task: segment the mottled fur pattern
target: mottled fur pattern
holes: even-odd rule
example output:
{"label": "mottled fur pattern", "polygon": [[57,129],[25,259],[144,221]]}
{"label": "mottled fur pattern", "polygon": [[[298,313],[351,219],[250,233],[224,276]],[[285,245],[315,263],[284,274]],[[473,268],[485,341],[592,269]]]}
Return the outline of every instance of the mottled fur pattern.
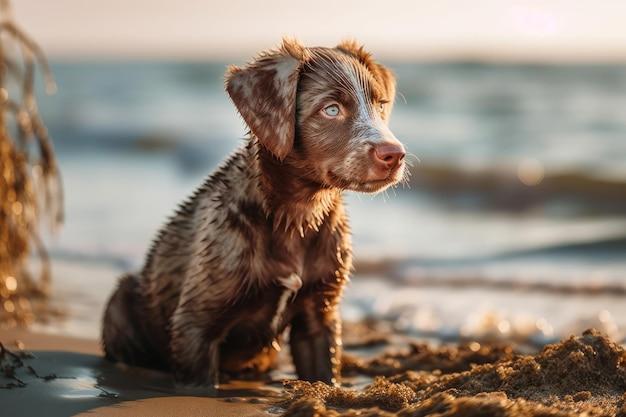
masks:
{"label": "mottled fur pattern", "polygon": [[[225,87],[250,130],[250,139],[218,168],[179,209],[159,233],[140,273],[123,276],[106,309],[103,326],[103,343],[107,358],[135,365],[172,370],[180,381],[197,384],[218,384],[219,372],[268,371],[272,366],[285,329],[290,326],[289,342],[297,373],[301,379],[336,382],[339,375],[341,343],[341,325],[337,307],[352,267],[350,233],[342,198],[342,190],[374,192],[396,183],[403,177],[403,161],[375,158],[377,143],[402,148],[386,126],[395,93],[394,77],[359,46],[349,41],[335,48],[306,48],[294,41],[284,41],[280,49],[266,52],[244,68],[229,67]],[[340,108],[339,116],[326,115],[329,103]]]}

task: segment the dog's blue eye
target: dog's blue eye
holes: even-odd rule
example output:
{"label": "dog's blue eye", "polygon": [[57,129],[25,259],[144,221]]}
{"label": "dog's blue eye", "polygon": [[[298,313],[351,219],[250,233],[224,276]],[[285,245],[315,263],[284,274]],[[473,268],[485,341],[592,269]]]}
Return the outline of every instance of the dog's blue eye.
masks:
{"label": "dog's blue eye", "polygon": [[334,104],[332,105],[330,105],[324,108],[323,111],[327,116],[331,117],[335,117],[339,115],[340,110],[338,105]]}

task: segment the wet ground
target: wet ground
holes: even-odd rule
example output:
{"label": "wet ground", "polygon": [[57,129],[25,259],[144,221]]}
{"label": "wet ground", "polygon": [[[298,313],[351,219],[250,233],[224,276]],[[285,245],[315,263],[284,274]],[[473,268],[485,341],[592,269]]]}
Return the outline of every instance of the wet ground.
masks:
{"label": "wet ground", "polygon": [[8,350],[8,340],[0,355],[3,375],[0,379],[0,401],[7,416],[33,416],[44,410],[51,416],[66,416],[97,409],[96,415],[163,415],[164,410],[185,410],[168,415],[244,415],[249,416],[272,415],[288,417],[415,416],[577,416],[583,414],[590,416],[626,416],[626,354],[622,347],[596,331],[589,331],[537,350],[513,343],[467,341],[459,344],[424,343],[407,336],[389,331],[388,324],[370,321],[347,325],[342,387],[296,381],[287,354],[281,357],[279,369],[262,381],[230,379],[215,393],[207,389],[176,386],[169,374],[112,364],[101,358],[95,342],[88,342],[91,353],[70,352],[71,349],[84,350],[76,341],[67,342],[66,351],[27,351],[23,343]]}

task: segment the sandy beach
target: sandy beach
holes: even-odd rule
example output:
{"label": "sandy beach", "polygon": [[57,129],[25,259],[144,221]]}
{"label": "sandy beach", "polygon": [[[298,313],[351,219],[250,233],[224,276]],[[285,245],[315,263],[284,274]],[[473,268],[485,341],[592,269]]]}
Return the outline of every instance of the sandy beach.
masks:
{"label": "sandy beach", "polygon": [[[37,107],[28,99],[19,113],[19,141],[28,151],[31,126],[23,116],[46,121],[36,131],[48,158],[40,167],[21,164],[23,175],[53,166],[50,156],[56,155],[64,192],[52,186],[65,211],[47,214],[57,222],[64,218],[63,231],[38,230],[50,256],[32,257],[34,246],[25,244],[42,218],[26,216],[39,200],[12,201],[20,192],[0,193],[0,228],[14,223],[2,221],[2,212],[30,218],[22,236],[0,243],[0,417],[129,416],[423,417],[427,416],[626,417],[626,140],[626,119],[620,109],[626,107],[626,66],[623,62],[592,65],[581,61],[568,64],[481,62],[461,55],[451,62],[420,62],[402,59],[388,64],[398,78],[398,95],[390,128],[406,147],[412,175],[403,186],[374,196],[348,192],[345,197],[352,231],[355,271],[343,294],[343,376],[341,387],[296,381],[287,343],[280,354],[279,367],[262,380],[224,379],[219,391],[178,386],[169,374],[115,364],[104,360],[99,340],[104,307],[120,276],[141,269],[157,232],[179,202],[188,197],[243,140],[245,129],[223,87],[226,65],[245,62],[243,57],[224,62],[209,54],[196,60],[115,58],[51,57],[50,65],[59,86],[56,96],[44,96],[43,85],[34,85]],[[16,258],[27,264],[34,280],[13,272]],[[14,180],[25,197],[29,188]],[[27,77],[16,85],[26,86],[35,80]],[[10,246],[16,251],[2,257],[2,251]],[[152,34],[161,44],[162,31]]]}
{"label": "sandy beach", "polygon": [[[344,379],[341,387],[297,381],[289,371],[274,374],[271,381],[231,381],[220,388],[217,397],[210,397],[202,388],[177,388],[169,375],[143,369],[135,369],[112,364],[103,360],[98,341],[33,333],[25,330],[2,331],[0,340],[11,352],[4,351],[1,358],[4,372],[0,394],[4,415],[14,417],[43,415],[54,417],[67,416],[236,416],[251,417],[273,415],[288,417],[417,416],[594,416],[626,416],[626,354],[622,347],[596,331],[591,330],[537,350],[500,342],[484,343],[473,341],[441,345],[425,343],[388,332],[383,326],[369,322],[348,326],[343,371]],[[289,370],[288,358],[282,357],[281,368]],[[15,373],[7,372],[7,365],[13,365]]]}
{"label": "sandy beach", "polygon": [[[531,355],[523,355],[507,348],[496,348],[472,344],[458,348],[430,349],[424,345],[418,345],[407,355],[385,355],[368,363],[364,369],[377,369],[373,373],[384,372],[392,376],[375,378],[372,384],[359,391],[330,387],[316,383],[296,382],[286,386],[290,397],[286,402],[289,407],[284,416],[386,416],[546,416],[623,416],[626,412],[624,391],[626,387],[626,356],[623,349],[595,331],[590,330],[577,337],[571,337]],[[360,412],[344,410],[355,408]]]}

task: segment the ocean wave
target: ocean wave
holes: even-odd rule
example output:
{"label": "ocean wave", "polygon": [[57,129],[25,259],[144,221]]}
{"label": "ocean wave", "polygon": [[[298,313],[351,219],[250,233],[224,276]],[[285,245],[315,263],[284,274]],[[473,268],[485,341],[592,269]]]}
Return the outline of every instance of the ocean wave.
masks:
{"label": "ocean wave", "polygon": [[412,189],[419,193],[424,191],[439,200],[466,208],[505,210],[518,212],[544,208],[548,213],[552,210],[560,215],[626,215],[626,178],[608,178],[586,172],[545,172],[545,168],[536,160],[527,160],[511,166],[495,166],[471,169],[447,164],[420,164],[413,168],[410,183]]}

